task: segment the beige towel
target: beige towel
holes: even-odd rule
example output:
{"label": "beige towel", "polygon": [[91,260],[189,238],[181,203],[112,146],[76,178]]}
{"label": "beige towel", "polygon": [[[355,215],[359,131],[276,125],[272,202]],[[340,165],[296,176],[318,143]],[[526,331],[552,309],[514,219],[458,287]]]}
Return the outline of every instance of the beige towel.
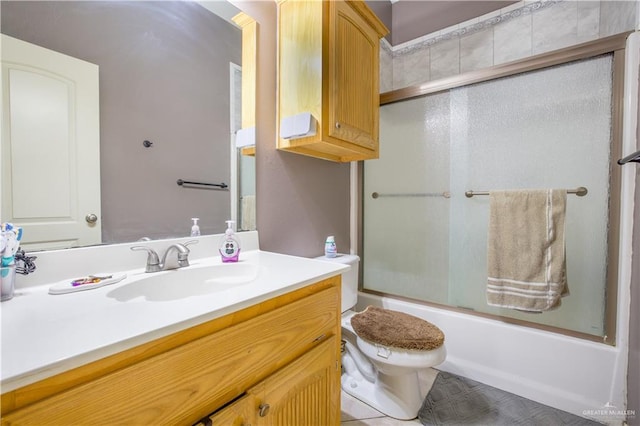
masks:
{"label": "beige towel", "polygon": [[550,190],[494,191],[490,193],[490,211],[488,241],[488,280],[486,293],[488,305],[534,312],[542,312],[560,305],[560,296],[568,294],[566,283],[565,248],[565,226],[566,190]]}

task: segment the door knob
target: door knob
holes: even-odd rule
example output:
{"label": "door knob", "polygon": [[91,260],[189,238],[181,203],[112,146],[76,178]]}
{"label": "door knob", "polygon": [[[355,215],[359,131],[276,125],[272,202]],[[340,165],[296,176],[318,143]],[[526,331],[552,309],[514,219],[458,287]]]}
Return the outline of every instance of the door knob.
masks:
{"label": "door knob", "polygon": [[90,213],[92,214],[87,214],[85,218],[86,222],[90,224],[94,224],[97,222],[98,218],[96,214]]}

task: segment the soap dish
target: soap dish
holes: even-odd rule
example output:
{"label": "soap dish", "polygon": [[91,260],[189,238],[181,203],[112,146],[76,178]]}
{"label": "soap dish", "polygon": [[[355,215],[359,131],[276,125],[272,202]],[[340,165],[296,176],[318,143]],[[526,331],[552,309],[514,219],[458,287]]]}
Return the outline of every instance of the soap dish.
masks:
{"label": "soap dish", "polygon": [[62,281],[55,284],[49,288],[49,294],[55,295],[87,290],[93,289],[116,283],[121,281],[128,276],[125,274],[106,274],[102,273],[100,274],[95,274],[75,279]]}

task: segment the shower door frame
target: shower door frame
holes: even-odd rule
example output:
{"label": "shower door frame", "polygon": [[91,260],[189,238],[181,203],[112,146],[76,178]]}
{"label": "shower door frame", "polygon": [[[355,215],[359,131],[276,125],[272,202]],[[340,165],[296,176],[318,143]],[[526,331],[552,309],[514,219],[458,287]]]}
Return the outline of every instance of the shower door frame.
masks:
{"label": "shower door frame", "polygon": [[609,174],[610,194],[618,194],[609,198],[609,226],[607,236],[607,266],[605,290],[604,336],[590,334],[534,322],[447,305],[364,288],[363,283],[364,270],[363,265],[366,261],[364,250],[363,214],[364,210],[364,162],[358,162],[357,173],[357,186],[359,199],[357,203],[359,209],[357,229],[358,235],[358,252],[364,255],[360,267],[359,290],[366,293],[403,300],[453,311],[561,334],[615,346],[616,336],[619,250],[621,171],[613,159],[621,157],[623,122],[624,75],[626,38],[633,32],[627,32],[530,57],[480,70],[469,72],[380,94],[380,106],[416,98],[460,87],[501,78],[607,54],[613,54],[611,137]]}

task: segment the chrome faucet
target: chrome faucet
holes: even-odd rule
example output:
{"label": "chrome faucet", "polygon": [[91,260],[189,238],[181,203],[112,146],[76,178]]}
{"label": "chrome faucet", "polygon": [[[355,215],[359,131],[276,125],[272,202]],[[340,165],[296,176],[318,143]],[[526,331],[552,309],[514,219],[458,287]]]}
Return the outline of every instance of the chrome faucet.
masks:
{"label": "chrome faucet", "polygon": [[[192,240],[184,243],[177,243],[173,244],[166,249],[161,262],[160,262],[158,254],[151,248],[144,246],[134,246],[130,249],[135,251],[140,250],[147,251],[148,255],[146,265],[145,272],[149,273],[185,267],[190,265],[189,264],[188,256],[190,251],[186,246],[193,244],[197,244],[199,240]],[[169,256],[172,251],[176,251],[176,258],[174,262]]]}

